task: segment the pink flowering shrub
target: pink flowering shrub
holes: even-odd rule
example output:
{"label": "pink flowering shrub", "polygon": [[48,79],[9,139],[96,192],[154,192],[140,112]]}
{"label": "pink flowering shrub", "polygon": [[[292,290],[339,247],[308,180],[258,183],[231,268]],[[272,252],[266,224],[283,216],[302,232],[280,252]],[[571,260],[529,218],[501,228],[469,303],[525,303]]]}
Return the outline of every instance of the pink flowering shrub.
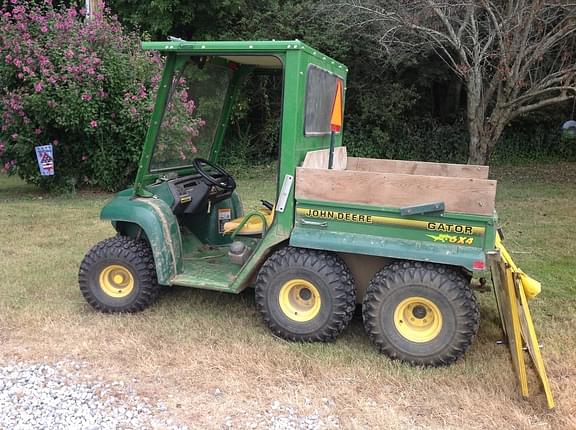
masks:
{"label": "pink flowering shrub", "polygon": [[[75,185],[89,184],[108,190],[116,190],[130,183],[136,171],[152,108],[155,88],[158,84],[161,65],[160,57],[141,51],[138,36],[124,32],[115,18],[106,10],[89,21],[84,19],[84,11],[74,8],[56,8],[47,0],[40,6],[24,0],[11,0],[3,3],[0,12],[0,169],[46,188],[65,188]],[[55,177],[40,177],[34,147],[51,143],[54,147]]]}

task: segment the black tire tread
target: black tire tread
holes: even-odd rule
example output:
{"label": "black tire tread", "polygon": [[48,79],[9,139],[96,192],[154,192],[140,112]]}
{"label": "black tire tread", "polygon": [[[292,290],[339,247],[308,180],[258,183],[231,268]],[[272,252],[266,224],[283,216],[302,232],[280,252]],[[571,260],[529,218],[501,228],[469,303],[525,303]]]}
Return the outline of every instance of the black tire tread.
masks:
{"label": "black tire tread", "polygon": [[[272,254],[261,267],[256,280],[255,293],[256,308],[266,324],[274,334],[284,339],[292,341],[319,342],[333,341],[349,325],[354,313],[356,301],[356,295],[354,281],[349,269],[342,259],[335,254],[316,250],[290,247],[283,247]],[[273,319],[266,305],[266,289],[271,280],[278,271],[288,266],[301,266],[312,270],[324,278],[327,284],[333,288],[334,307],[331,320],[321,330],[309,335],[296,334],[286,330]]]}
{"label": "black tire tread", "polygon": [[[85,256],[80,266],[79,275],[79,282],[80,290],[87,302],[96,310],[106,313],[113,313],[126,312],[131,313],[141,311],[150,306],[158,297],[161,289],[157,281],[154,261],[151,249],[147,241],[118,235],[101,241],[91,248]],[[108,258],[112,258],[129,263],[135,268],[137,281],[140,285],[140,289],[135,301],[121,309],[110,307],[98,300],[92,291],[93,286],[90,285],[89,273],[97,262]]]}
{"label": "black tire tread", "polygon": [[[363,317],[365,329],[371,341],[376,345],[380,352],[391,358],[409,362],[414,365],[437,366],[448,365],[454,362],[464,354],[473,342],[478,330],[480,321],[479,305],[470,287],[467,277],[459,269],[441,265],[411,261],[395,261],[378,272],[371,281],[363,301]],[[402,288],[398,286],[412,280],[430,283],[436,283],[438,289],[443,290],[451,302],[456,304],[459,310],[465,310],[465,315],[459,314],[466,321],[460,325],[455,337],[448,350],[444,351],[442,355],[432,357],[423,361],[417,362],[404,356],[385,340],[379,332],[377,323],[378,315],[377,305],[392,288]]]}

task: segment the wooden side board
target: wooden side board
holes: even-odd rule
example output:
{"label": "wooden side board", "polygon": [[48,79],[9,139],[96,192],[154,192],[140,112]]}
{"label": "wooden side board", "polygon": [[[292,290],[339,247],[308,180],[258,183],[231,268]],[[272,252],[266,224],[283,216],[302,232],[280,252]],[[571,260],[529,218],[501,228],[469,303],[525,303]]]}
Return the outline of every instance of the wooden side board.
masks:
{"label": "wooden side board", "polygon": [[[309,151],[306,156],[302,166],[307,168],[324,169],[328,169],[329,152],[328,148],[321,150]],[[334,147],[333,162],[333,169],[338,170],[342,170],[346,169],[348,157],[346,147]]]}
{"label": "wooden side board", "polygon": [[483,179],[440,176],[427,176],[410,174],[304,168],[297,168],[295,193],[297,199],[305,199],[374,205],[392,207],[400,207],[444,201],[446,211],[482,215],[492,215],[495,207],[496,181]]}
{"label": "wooden side board", "polygon": [[436,176],[457,177],[483,179],[488,179],[489,167],[487,166],[454,164],[423,162],[395,160],[377,159],[348,157],[347,170],[390,173]]}

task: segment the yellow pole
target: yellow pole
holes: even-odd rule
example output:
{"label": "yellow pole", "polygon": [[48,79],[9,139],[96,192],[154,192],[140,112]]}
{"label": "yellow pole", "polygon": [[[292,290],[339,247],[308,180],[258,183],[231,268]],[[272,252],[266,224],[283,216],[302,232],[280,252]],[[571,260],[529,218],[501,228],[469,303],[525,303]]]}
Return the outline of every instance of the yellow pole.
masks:
{"label": "yellow pole", "polygon": [[527,275],[520,269],[517,266],[512,259],[510,255],[502,243],[499,234],[496,237],[496,246],[500,253],[504,261],[509,267],[512,273],[519,279],[524,291],[524,292],[528,299],[532,299],[536,297],[541,291],[541,283]]}

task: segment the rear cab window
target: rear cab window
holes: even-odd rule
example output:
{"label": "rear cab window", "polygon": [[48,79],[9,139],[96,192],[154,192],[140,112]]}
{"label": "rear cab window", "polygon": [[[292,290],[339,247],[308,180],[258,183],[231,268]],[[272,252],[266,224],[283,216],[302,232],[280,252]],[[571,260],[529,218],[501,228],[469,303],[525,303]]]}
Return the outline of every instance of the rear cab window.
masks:
{"label": "rear cab window", "polygon": [[304,132],[305,136],[316,136],[327,135],[331,133],[331,117],[335,101],[335,97],[338,81],[343,85],[343,80],[334,74],[311,64],[308,69],[307,83],[305,103],[305,111]]}

